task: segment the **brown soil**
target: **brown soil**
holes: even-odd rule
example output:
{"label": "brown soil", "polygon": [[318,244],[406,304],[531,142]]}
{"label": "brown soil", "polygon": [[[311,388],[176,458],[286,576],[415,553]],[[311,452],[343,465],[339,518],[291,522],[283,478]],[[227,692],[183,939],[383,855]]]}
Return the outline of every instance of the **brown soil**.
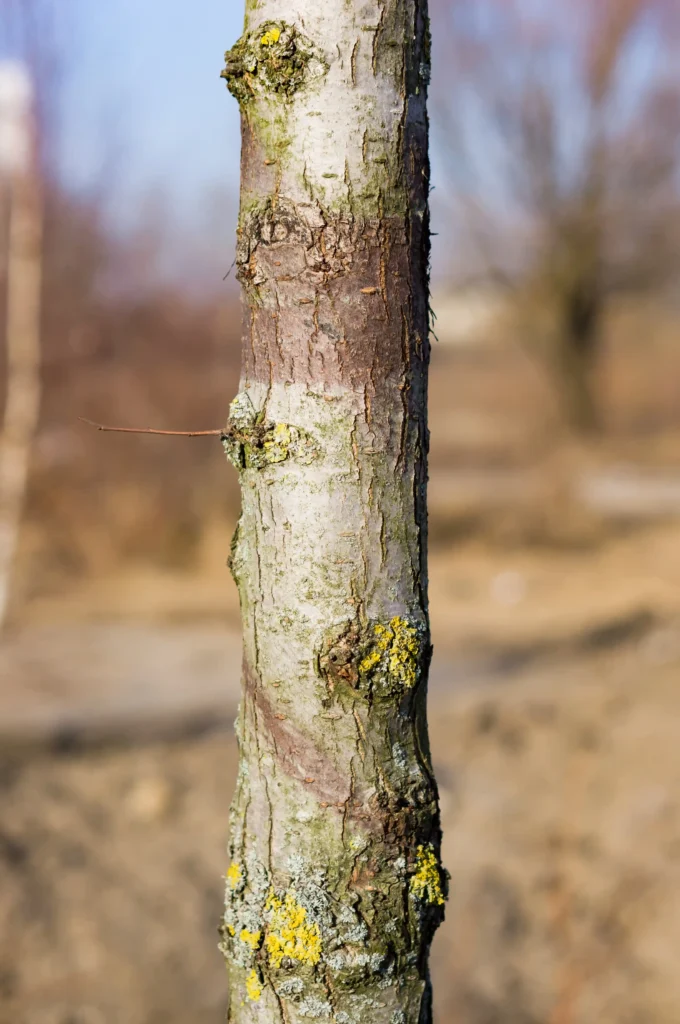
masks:
{"label": "brown soil", "polygon": [[[436,942],[434,964],[438,1021],[464,1024],[676,1024],[680,989],[675,952],[680,936],[680,727],[675,711],[680,652],[680,633],[666,627],[623,649],[548,664],[432,699],[433,754],[441,786],[445,829],[444,860],[453,877],[446,923]],[[3,1024],[182,1024],[223,1020],[225,976],[215,944],[225,860],[227,807],[237,756],[232,733],[222,732],[128,745],[123,738],[98,749],[16,751],[1,762],[0,895],[0,1019]]]}
{"label": "brown soil", "polygon": [[[680,990],[674,952],[680,939],[680,723],[675,712],[680,653],[680,572],[678,528],[667,524],[616,536],[593,549],[498,548],[478,540],[437,551],[431,568],[435,645],[430,716],[434,759],[441,786],[445,833],[444,859],[453,879],[447,921],[436,941],[434,963],[438,1022],[459,1024],[676,1024]],[[235,617],[232,593],[225,584],[218,602],[208,579],[160,576],[132,574],[59,603],[36,607],[34,620],[7,641],[0,655],[3,754],[0,761],[0,1024],[214,1024],[223,1019],[226,977],[215,946],[226,845],[226,820],[236,761],[233,733],[223,724],[234,712],[238,688],[238,638],[217,621]],[[139,604],[134,627],[123,617],[132,600]]]}

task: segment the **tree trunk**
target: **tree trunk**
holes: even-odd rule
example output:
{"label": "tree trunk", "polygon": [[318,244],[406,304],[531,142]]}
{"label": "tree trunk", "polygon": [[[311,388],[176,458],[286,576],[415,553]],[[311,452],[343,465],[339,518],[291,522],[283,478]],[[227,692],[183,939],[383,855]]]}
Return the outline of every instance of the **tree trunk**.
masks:
{"label": "tree trunk", "polygon": [[598,344],[584,349],[580,344],[580,339],[567,332],[560,341],[557,371],[558,381],[562,392],[567,422],[574,434],[584,437],[597,435],[601,430],[600,412],[593,379]]}
{"label": "tree trunk", "polygon": [[561,304],[561,322],[559,326],[557,372],[563,395],[568,423],[575,433],[582,436],[594,435],[601,430],[601,421],[594,380],[594,374],[601,346],[602,330],[603,299],[599,285],[597,263],[592,256],[584,264],[587,272],[580,274],[566,291]]}
{"label": "tree trunk", "polygon": [[0,629],[4,626],[8,614],[12,575],[19,535],[27,485],[31,450],[40,412],[40,319],[42,222],[40,197],[37,176],[31,167],[12,176],[9,188],[9,224],[7,248],[6,391],[2,436],[0,442]]}
{"label": "tree trunk", "polygon": [[224,435],[225,450],[241,475],[242,511],[229,562],[240,592],[244,631],[243,696],[237,729],[241,758],[231,822],[231,865],[227,873],[223,941],[230,979],[232,1023],[330,1020],[342,1024],[423,1024],[432,1020],[427,956],[434,931],[442,917],[447,880],[439,861],[440,822],[426,727],[426,685],[431,651],[428,616],[426,547],[429,189],[426,93],[429,70],[427,0],[248,0],[245,33],[228,54],[224,75],[242,110],[242,186],[237,259],[246,315],[241,384]]}

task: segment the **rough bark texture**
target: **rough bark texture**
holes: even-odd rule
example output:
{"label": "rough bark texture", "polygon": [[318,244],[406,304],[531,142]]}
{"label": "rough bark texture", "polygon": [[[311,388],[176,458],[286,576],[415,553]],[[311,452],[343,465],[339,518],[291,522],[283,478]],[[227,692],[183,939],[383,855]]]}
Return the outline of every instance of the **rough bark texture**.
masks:
{"label": "rough bark texture", "polygon": [[426,690],[430,653],[426,553],[429,183],[426,95],[429,72],[429,33],[425,0],[248,0],[244,35],[226,56],[225,77],[242,110],[242,189],[237,261],[246,311],[242,381],[224,436],[225,450],[241,475],[242,516],[232,546],[231,567],[240,591],[244,630],[244,691],[238,727],[241,761],[231,825],[231,864],[227,873],[223,944],[229,967],[232,1022],[332,1020],[340,1024],[422,1024],[432,1019],[427,952],[442,914],[447,880],[439,859],[439,811],[427,739]]}

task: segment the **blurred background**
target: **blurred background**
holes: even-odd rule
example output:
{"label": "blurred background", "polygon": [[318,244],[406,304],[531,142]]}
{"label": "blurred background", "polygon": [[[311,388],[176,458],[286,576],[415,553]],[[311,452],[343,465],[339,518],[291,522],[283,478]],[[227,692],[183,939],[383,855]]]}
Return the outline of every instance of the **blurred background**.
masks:
{"label": "blurred background", "polygon": [[[434,62],[431,96],[434,222],[431,423],[431,598],[435,651],[431,691],[432,748],[441,789],[451,901],[433,953],[437,1020],[449,1024],[677,1024],[680,1001],[680,716],[676,715],[680,664],[680,5],[674,0],[431,0]],[[206,1024],[224,1019],[226,978],[216,945],[236,751],[231,726],[240,690],[237,595],[225,566],[239,503],[237,483],[217,440],[99,434],[77,420],[185,430],[220,427],[239,381],[240,309],[231,269],[238,194],[238,110],[219,79],[223,52],[241,34],[241,2],[169,0],[0,0],[0,406],[0,1024]]]}

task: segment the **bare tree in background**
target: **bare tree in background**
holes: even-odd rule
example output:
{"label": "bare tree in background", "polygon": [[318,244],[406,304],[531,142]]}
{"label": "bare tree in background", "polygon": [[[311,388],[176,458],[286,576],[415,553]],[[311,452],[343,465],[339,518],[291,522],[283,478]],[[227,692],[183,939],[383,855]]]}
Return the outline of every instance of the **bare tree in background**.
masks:
{"label": "bare tree in background", "polygon": [[0,628],[4,625],[8,612],[12,569],[16,552],[29,475],[32,444],[38,428],[41,399],[41,310],[43,255],[43,197],[55,156],[58,47],[56,43],[57,9],[51,0],[6,0],[0,8],[0,41],[8,58],[0,66],[0,176],[6,228],[3,241],[2,265],[5,279],[5,393],[2,435],[0,442]]}
{"label": "bare tree in background", "polygon": [[0,63],[0,174],[8,209],[5,258],[6,294],[5,346],[6,350],[6,387],[2,436],[0,440],[0,627],[4,625],[8,608],[11,578],[27,484],[32,442],[37,429],[40,406],[40,320],[42,225],[40,189],[34,141],[33,90],[27,67],[19,63]]}
{"label": "bare tree in background", "polygon": [[453,194],[452,213],[458,244],[464,247],[468,268],[474,249],[479,272],[519,291],[529,331],[545,334],[571,426],[582,433],[593,432],[602,424],[592,377],[602,345],[604,311],[612,293],[664,287],[678,271],[680,207],[680,55],[677,5],[670,0],[559,0],[541,5],[523,0],[438,0],[439,27],[435,37],[448,52],[441,61],[435,105],[445,182]]}
{"label": "bare tree in background", "polygon": [[70,0],[0,0],[0,43],[5,54],[25,65],[32,74],[36,157],[41,178],[56,177],[57,152],[60,128],[60,105],[65,63],[65,40],[72,44],[72,27],[70,17]]}

